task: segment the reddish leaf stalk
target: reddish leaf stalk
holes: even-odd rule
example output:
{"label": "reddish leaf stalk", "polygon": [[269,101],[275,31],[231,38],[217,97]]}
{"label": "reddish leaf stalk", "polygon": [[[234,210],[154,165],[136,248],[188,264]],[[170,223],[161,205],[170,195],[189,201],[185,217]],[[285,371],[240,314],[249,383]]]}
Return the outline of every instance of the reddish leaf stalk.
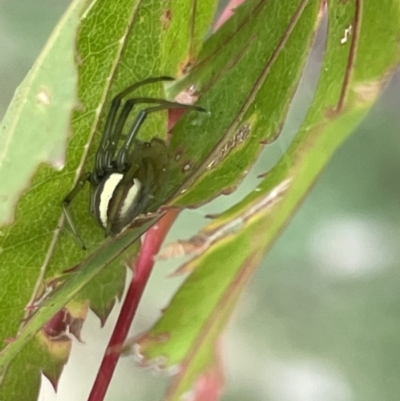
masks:
{"label": "reddish leaf stalk", "polygon": [[230,0],[230,1],[221,14],[218,20],[213,29],[214,32],[218,30],[234,13],[235,8],[239,7],[242,4],[244,0]]}
{"label": "reddish leaf stalk", "polygon": [[125,342],[139,303],[155,262],[154,257],[159,251],[162,244],[179,211],[175,209],[169,211],[146,233],[138,258],[136,262],[133,276],[114,330],[110,340],[88,399],[88,401],[100,401],[104,399],[106,393],[120,355],[121,346]]}

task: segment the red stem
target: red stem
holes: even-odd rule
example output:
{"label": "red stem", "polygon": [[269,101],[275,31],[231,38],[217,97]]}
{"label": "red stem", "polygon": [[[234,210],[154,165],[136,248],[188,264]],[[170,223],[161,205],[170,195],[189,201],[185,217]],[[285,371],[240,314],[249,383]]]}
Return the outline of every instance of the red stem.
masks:
{"label": "red stem", "polygon": [[140,300],[154,265],[154,256],[158,253],[163,241],[179,212],[176,208],[167,212],[146,234],[138,258],[136,262],[133,276],[115,327],[107,348],[91,391],[88,401],[103,401],[120,355],[121,346],[125,342]]}

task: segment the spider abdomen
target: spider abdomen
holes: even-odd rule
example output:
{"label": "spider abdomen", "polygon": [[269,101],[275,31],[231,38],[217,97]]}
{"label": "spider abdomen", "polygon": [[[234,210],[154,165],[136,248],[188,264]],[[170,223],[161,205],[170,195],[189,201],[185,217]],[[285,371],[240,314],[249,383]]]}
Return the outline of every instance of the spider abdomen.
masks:
{"label": "spider abdomen", "polygon": [[122,181],[125,174],[114,172],[105,176],[93,193],[93,208],[92,213],[101,226],[105,229],[107,235],[115,236],[133,221],[140,210],[139,206],[141,197],[142,185],[139,179],[134,178],[127,182]]}

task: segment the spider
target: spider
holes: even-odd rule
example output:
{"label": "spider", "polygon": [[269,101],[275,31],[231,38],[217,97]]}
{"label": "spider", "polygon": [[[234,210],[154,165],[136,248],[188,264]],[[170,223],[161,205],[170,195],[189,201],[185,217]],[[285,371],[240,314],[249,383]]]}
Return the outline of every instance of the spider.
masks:
{"label": "spider", "polygon": [[[104,230],[106,236],[116,236],[133,221],[135,217],[146,210],[156,190],[163,181],[168,163],[168,150],[164,141],[155,137],[148,142],[143,142],[136,139],[138,133],[147,116],[151,113],[168,109],[184,109],[205,112],[205,108],[177,103],[155,98],[141,97],[128,99],[119,113],[123,98],[141,86],[154,82],[175,80],[174,78],[162,76],[149,78],[128,87],[113,98],[106,120],[100,143],[96,153],[93,171],[84,173],[78,180],[75,186],[62,202],[63,211],[74,236],[83,248],[86,249],[74,223],[68,207],[72,201],[88,181],[91,187],[90,202],[90,213]],[[157,105],[140,110],[125,137],[122,133],[129,115],[136,104],[156,104]]]}

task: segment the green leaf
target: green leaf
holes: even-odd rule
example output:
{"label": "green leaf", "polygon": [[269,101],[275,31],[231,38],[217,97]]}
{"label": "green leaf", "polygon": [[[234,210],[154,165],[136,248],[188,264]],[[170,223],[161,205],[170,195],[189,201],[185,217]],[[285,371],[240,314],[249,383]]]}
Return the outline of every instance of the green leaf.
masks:
{"label": "green leaf", "polygon": [[187,363],[174,378],[164,398],[165,401],[175,400],[179,400],[181,394],[189,395],[193,401],[202,400],[218,400],[222,392],[224,383],[224,371],[221,359],[220,341],[209,335],[207,341],[203,341],[200,345],[202,349],[193,355],[193,358],[188,358]]}
{"label": "green leaf", "polygon": [[273,141],[280,132],[292,98],[297,87],[316,28],[319,1],[300,0],[283,2],[252,0],[245,2],[219,31],[206,41],[198,62],[188,76],[174,88],[175,92],[194,83],[200,96],[200,104],[209,110],[210,116],[191,114],[181,120],[173,132],[171,148],[175,155],[176,165],[171,167],[171,185],[176,196],[170,201],[173,206],[190,206],[202,203],[222,193],[231,192],[247,173],[262,149],[262,144]]}
{"label": "green leaf", "polygon": [[[11,200],[7,214],[15,210],[13,223],[2,226],[0,280],[2,284],[3,306],[0,327],[1,339],[14,339],[0,354],[0,365],[3,381],[0,390],[0,397],[8,399],[12,393],[19,399],[35,399],[40,371],[42,367],[50,378],[50,368],[45,362],[40,336],[28,343],[45,323],[70,300],[75,297],[74,308],[85,312],[88,301],[103,323],[116,300],[121,294],[125,278],[125,268],[119,259],[127,257],[121,254],[150,226],[133,229],[117,240],[108,241],[99,248],[104,241],[104,234],[88,213],[88,194],[87,189],[75,199],[70,209],[79,231],[89,250],[88,254],[82,251],[64,225],[60,203],[72,188],[79,175],[91,167],[111,98],[129,85],[149,76],[165,75],[163,65],[176,70],[181,60],[162,59],[167,35],[181,39],[187,32],[178,32],[179,25],[175,23],[167,29],[160,23],[166,7],[163,3],[146,0],[125,0],[115,3],[104,0],[89,3],[76,0],[58,26],[31,73],[18,91],[3,121],[0,177],[5,184],[1,189]],[[202,14],[192,20],[196,23],[190,49],[198,49],[212,17],[213,8],[198,7]],[[166,136],[166,115],[151,116],[140,134],[142,139]],[[61,279],[62,283],[32,315],[31,308],[58,279],[61,274],[79,263],[80,267]],[[162,97],[161,86],[146,87],[146,96]],[[17,386],[22,372],[26,373],[26,387]],[[55,385],[62,368],[61,361],[55,373],[51,378]],[[38,92],[44,82],[50,101]],[[68,124],[72,114],[70,137],[66,154],[64,149],[69,133]],[[15,281],[15,271],[24,271],[23,279]],[[16,176],[24,177],[16,190],[11,184],[17,184]],[[45,163],[52,162],[60,170],[66,158],[62,172]],[[52,350],[47,349],[49,361],[53,359]],[[169,6],[174,9],[179,2],[172,1]],[[131,248],[130,253],[135,252],[137,247]],[[29,321],[21,323],[29,315]],[[15,363],[9,363],[18,355]],[[25,166],[28,172],[23,176]],[[13,392],[18,387],[20,393]]]}
{"label": "green leaf", "polygon": [[[11,223],[15,219],[14,212],[16,202],[28,185],[38,166],[42,163],[47,163],[55,169],[59,170],[63,167],[64,151],[66,145],[71,111],[75,105],[77,75],[74,62],[71,56],[71,50],[74,46],[75,35],[80,13],[85,1],[76,1],[71,6],[55,29],[51,37],[34,65],[17,90],[4,118],[1,123],[0,150],[0,179],[2,184],[0,188],[0,226]],[[59,77],[63,77],[62,83]]]}
{"label": "green leaf", "polygon": [[[144,365],[156,365],[161,368],[170,368],[179,370],[179,375],[171,388],[168,400],[178,400],[187,392],[192,389],[194,381],[215,363],[215,351],[216,343],[244,287],[259,263],[263,254],[258,250],[250,256],[244,251],[239,254],[238,247],[243,248],[246,244],[248,249],[254,247],[253,238],[248,237],[244,234],[229,242],[225,241],[213,249],[212,253],[203,254],[197,261],[198,267],[189,277],[174,297],[162,317],[150,331],[138,340],[135,349],[139,354]],[[216,267],[216,259],[223,262],[223,266]]]}
{"label": "green leaf", "polygon": [[9,344],[0,354],[0,372],[3,376],[9,364],[23,348],[35,335],[43,326],[49,320],[69,301],[75,298],[84,287],[92,280],[119,255],[124,251],[130,247],[132,243],[152,225],[155,221],[151,221],[139,229],[128,231],[115,240],[109,240],[94,253],[79,265],[76,269],[69,273],[70,277],[55,289],[40,303],[40,307],[33,312],[22,328],[17,338]]}
{"label": "green leaf", "polygon": [[[59,170],[63,163],[63,155],[68,132],[68,126],[72,109],[75,103],[77,77],[71,51],[74,45],[76,29],[84,1],[75,1],[70,7],[54,31],[50,39],[32,69],[16,92],[13,100],[1,124],[0,151],[0,168],[1,226],[14,220],[14,231],[9,227],[2,228],[0,278],[2,290],[2,308],[0,324],[0,337],[3,343],[5,339],[13,339],[26,313],[24,308],[29,303],[36,283],[41,284],[41,269],[46,253],[46,246],[44,242],[56,225],[46,226],[38,222],[39,215],[44,223],[47,221],[47,200],[55,195],[52,190],[38,202],[43,184],[47,181],[49,172],[53,172],[54,168],[46,167],[41,169],[43,173],[41,178],[32,181],[31,197],[25,204],[24,210],[19,207],[14,214],[15,204],[41,163],[49,163]],[[32,344],[19,354],[10,368],[9,375],[0,390],[0,399],[13,399],[36,400],[40,381],[40,370],[36,361],[41,359],[44,369],[48,366],[43,347]],[[62,366],[66,359],[59,360],[57,366]]]}
{"label": "green leaf", "polygon": [[190,1],[184,0],[176,0],[168,3],[168,7],[164,10],[161,21],[163,30],[166,32],[161,46],[161,58],[163,75],[170,75],[176,77],[180,77],[194,63],[203,44],[204,39],[210,28],[215,12],[217,2],[214,0]]}
{"label": "green leaf", "polygon": [[[145,364],[156,364],[164,368],[182,369],[183,373],[179,375],[173,385],[173,395],[170,399],[177,400],[195,387],[196,374],[208,363],[212,363],[212,342],[217,339],[232,309],[236,295],[242,291],[258,265],[259,258],[268,250],[335,151],[366,114],[399,62],[399,44],[400,33],[399,4],[391,0],[379,3],[363,3],[362,10],[360,3],[337,1],[329,2],[328,18],[329,22],[323,66],[314,99],[297,136],[283,157],[255,189],[237,205],[224,213],[189,241],[179,241],[180,248],[186,249],[194,258],[179,270],[192,273],[176,294],[160,319],[151,330],[139,339],[136,346]],[[385,30],[380,24],[385,20]],[[174,252],[167,250],[166,255]]]}

